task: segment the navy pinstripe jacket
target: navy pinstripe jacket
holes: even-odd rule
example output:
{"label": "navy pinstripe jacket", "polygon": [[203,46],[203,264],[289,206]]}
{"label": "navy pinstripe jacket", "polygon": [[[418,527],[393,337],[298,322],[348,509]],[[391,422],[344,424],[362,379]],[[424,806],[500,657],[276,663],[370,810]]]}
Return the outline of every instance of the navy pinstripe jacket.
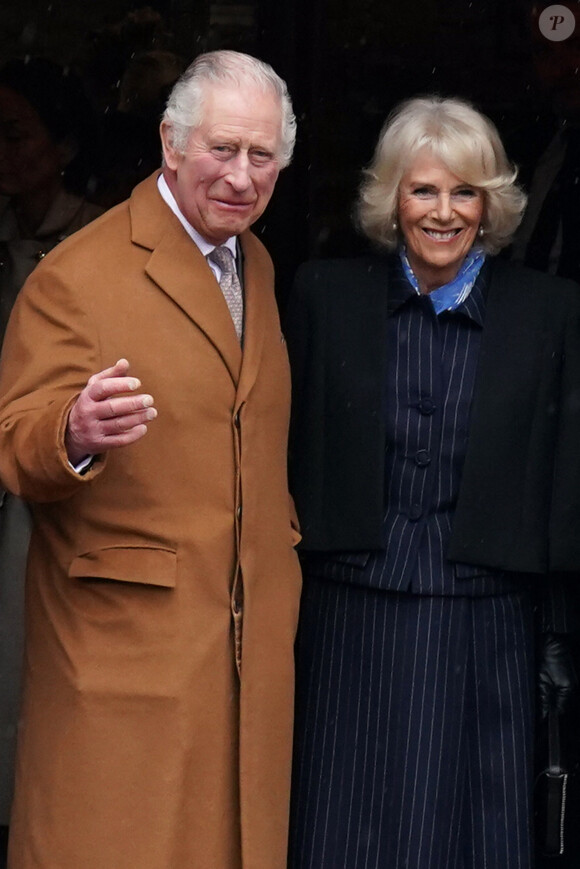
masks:
{"label": "navy pinstripe jacket", "polygon": [[[492,264],[473,403],[468,446],[448,557],[452,560],[517,572],[575,571],[580,569],[580,289],[574,284],[496,260]],[[290,445],[290,480],[302,527],[304,551],[381,549],[384,508],[385,417],[384,391],[387,341],[388,258],[376,256],[352,260],[319,261],[304,265],[298,273],[286,323],[286,331],[293,373],[293,417]]]}

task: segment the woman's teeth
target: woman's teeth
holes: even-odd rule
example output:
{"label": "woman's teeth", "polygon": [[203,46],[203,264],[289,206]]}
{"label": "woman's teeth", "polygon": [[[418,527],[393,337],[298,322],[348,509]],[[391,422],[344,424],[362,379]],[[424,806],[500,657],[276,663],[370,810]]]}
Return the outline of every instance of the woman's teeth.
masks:
{"label": "woman's teeth", "polygon": [[444,232],[430,229],[425,229],[424,231],[427,235],[436,240],[440,241],[449,240],[457,235],[460,230],[458,229],[449,230]]}

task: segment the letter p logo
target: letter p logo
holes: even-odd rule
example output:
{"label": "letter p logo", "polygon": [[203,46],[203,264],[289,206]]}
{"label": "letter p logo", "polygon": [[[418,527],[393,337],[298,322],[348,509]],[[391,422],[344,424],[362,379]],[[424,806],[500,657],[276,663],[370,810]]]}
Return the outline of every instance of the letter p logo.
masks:
{"label": "letter p logo", "polygon": [[542,11],[538,19],[538,24],[540,31],[544,37],[551,41],[563,41],[571,36],[575,29],[576,23],[574,13],[568,8],[562,5],[551,5]]}

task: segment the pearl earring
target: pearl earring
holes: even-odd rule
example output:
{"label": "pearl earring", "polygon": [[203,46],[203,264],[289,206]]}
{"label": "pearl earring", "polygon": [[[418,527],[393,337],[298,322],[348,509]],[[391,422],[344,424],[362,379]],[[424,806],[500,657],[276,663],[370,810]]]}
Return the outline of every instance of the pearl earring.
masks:
{"label": "pearl earring", "polygon": [[478,235],[481,239],[484,235],[484,229],[482,225],[480,225],[478,231]]}

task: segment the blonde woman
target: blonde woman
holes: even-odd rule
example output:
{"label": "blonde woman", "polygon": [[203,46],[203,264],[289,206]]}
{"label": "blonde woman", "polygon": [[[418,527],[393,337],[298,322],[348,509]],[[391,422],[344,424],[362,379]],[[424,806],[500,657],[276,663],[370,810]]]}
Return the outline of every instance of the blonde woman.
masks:
{"label": "blonde woman", "polygon": [[[512,266],[494,255],[511,240],[526,202],[493,124],[461,99],[415,98],[397,108],[384,127],[360,192],[359,224],[380,250],[364,259],[309,263],[298,273],[287,330],[293,373],[294,404],[291,440],[291,483],[301,521],[304,583],[297,651],[297,707],[290,866],[294,869],[466,869],[531,867],[530,823],[533,684],[533,598],[555,600],[561,585],[547,578],[550,571],[577,571],[580,566],[580,294],[577,285]],[[553,642],[569,627],[569,611],[543,606],[541,627]],[[566,693],[571,690],[570,674],[564,667],[544,673]]]}

